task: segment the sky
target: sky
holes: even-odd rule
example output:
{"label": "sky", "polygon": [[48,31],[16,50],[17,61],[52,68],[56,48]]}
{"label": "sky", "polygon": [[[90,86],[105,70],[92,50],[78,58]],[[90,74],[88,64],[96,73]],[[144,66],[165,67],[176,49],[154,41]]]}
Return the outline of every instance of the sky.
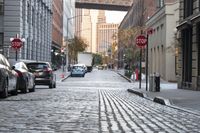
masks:
{"label": "sky", "polygon": [[126,14],[127,12],[122,11],[124,12],[120,11],[107,11],[105,12],[106,16],[106,19],[107,23],[121,23],[121,22]]}

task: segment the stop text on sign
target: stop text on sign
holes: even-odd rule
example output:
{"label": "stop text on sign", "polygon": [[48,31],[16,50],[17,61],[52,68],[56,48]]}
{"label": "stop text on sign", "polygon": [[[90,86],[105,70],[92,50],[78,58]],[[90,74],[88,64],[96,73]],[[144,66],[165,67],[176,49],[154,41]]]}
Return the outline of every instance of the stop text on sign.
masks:
{"label": "stop text on sign", "polygon": [[147,39],[144,35],[140,35],[136,37],[136,45],[141,48],[143,48],[147,43]]}
{"label": "stop text on sign", "polygon": [[21,39],[17,38],[14,38],[11,42],[11,47],[15,49],[20,49],[22,46],[23,45]]}

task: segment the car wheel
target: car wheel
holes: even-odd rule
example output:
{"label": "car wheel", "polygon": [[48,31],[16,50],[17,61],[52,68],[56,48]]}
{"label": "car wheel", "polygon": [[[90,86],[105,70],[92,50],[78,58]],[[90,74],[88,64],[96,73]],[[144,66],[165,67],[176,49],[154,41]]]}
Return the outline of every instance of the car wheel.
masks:
{"label": "car wheel", "polygon": [[53,88],[53,83],[50,83],[49,86],[49,88]]}
{"label": "car wheel", "polygon": [[27,93],[28,91],[28,85],[26,80],[25,83],[24,88],[20,91],[23,93]]}
{"label": "car wheel", "polygon": [[53,86],[53,88],[56,88],[56,81]]}
{"label": "car wheel", "polygon": [[5,78],[3,85],[3,90],[0,94],[0,98],[4,98],[8,97],[8,83],[6,79]]}
{"label": "car wheel", "polygon": [[12,92],[11,90],[11,95],[17,95],[18,93],[18,89],[17,85],[16,85],[14,90]]}
{"label": "car wheel", "polygon": [[35,92],[35,84],[34,84],[32,89],[29,89],[29,92]]}

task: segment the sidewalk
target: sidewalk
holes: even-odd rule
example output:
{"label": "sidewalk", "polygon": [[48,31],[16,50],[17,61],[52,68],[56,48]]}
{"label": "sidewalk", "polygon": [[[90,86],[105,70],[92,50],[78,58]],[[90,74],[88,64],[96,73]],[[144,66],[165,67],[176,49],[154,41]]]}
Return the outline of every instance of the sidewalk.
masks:
{"label": "sidewalk", "polygon": [[[129,92],[134,92],[132,93],[143,95],[141,96],[146,96],[147,99],[155,100],[155,98],[158,98],[162,100],[169,100],[170,104],[171,104],[170,106],[176,107],[194,112],[195,113],[199,113],[200,115],[200,91],[195,91],[182,89],[178,89],[177,87],[177,83],[171,83],[164,81],[161,82],[160,87],[160,92],[154,92],[146,91],[146,83],[144,82],[142,82],[142,86],[140,90],[139,87],[139,82],[132,81],[132,84],[134,84],[134,88],[129,88],[129,90]],[[122,70],[117,72],[117,73],[121,75],[123,71]],[[130,90],[134,90],[132,91],[130,91]]]}
{"label": "sidewalk", "polygon": [[54,72],[56,75],[56,81],[60,81],[61,82],[68,78],[70,75],[70,71],[69,73],[66,69],[64,73],[62,69],[59,69]]}

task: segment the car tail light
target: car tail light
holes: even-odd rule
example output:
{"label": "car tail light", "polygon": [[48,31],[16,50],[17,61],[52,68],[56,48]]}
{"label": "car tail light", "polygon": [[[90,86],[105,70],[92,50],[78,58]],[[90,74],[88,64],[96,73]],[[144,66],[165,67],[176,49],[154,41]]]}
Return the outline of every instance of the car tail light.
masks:
{"label": "car tail light", "polygon": [[22,77],[24,75],[20,72],[18,70],[16,74],[17,76],[18,77]]}
{"label": "car tail light", "polygon": [[52,70],[48,68],[44,69],[44,71],[48,73],[52,73]]}

